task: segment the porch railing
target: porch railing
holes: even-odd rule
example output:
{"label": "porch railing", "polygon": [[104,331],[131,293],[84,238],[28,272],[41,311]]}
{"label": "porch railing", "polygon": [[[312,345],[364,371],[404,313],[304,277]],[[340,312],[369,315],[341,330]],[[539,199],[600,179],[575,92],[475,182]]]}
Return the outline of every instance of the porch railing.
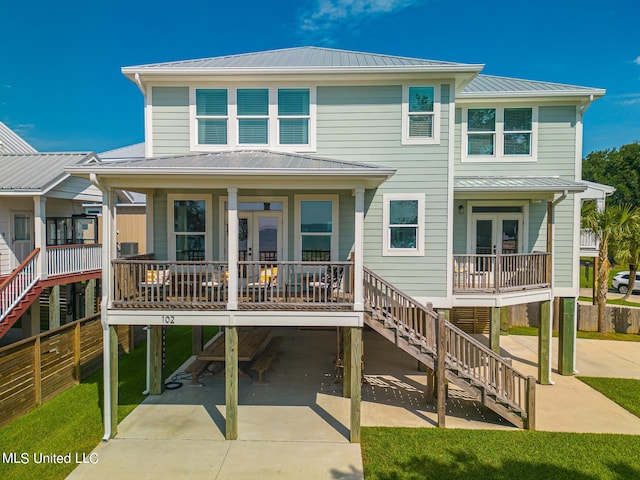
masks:
{"label": "porch railing", "polygon": [[587,249],[598,250],[598,244],[596,234],[592,230],[588,229],[580,229],[580,248]]}
{"label": "porch railing", "polygon": [[475,292],[494,293],[502,293],[512,291],[550,287],[550,274],[548,266],[549,253],[542,252],[538,253],[518,254],[492,254],[488,255],[476,254],[454,255],[453,289],[455,293]]}
{"label": "porch railing", "polygon": [[[113,301],[113,308],[225,309],[229,300],[229,274],[227,262],[216,262],[200,261],[196,262],[118,259],[113,261],[115,290]],[[238,266],[238,309],[301,309],[319,307],[338,309],[351,309],[353,305],[351,285],[353,262],[299,262],[239,261]]]}
{"label": "porch railing", "polygon": [[47,272],[49,277],[82,273],[93,271],[101,269],[101,260],[102,248],[100,244],[78,244],[76,245],[68,245],[50,246],[46,248],[47,260]]}
{"label": "porch railing", "polygon": [[20,302],[39,279],[37,272],[37,260],[40,250],[36,248],[20,265],[16,270],[0,284],[0,322],[2,322],[16,305]]}

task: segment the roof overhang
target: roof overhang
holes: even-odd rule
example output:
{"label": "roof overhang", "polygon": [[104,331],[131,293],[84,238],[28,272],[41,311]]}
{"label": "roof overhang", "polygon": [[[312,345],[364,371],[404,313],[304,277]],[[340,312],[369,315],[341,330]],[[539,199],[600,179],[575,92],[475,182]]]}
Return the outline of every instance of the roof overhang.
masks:
{"label": "roof overhang", "polygon": [[551,176],[520,176],[498,177],[479,177],[465,176],[463,177],[455,177],[454,182],[454,189],[455,193],[462,192],[485,193],[513,192],[526,193],[578,193],[586,190],[587,186],[583,183]]}

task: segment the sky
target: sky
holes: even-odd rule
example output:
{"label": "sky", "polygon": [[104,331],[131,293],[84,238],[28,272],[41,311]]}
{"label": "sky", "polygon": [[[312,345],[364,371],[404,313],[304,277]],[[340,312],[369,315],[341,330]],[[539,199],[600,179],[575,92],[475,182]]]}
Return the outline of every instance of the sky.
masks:
{"label": "sky", "polygon": [[299,46],[317,46],[419,58],[485,65],[484,74],[570,84],[607,89],[607,95],[593,103],[585,114],[583,153],[614,148],[640,139],[640,38],[638,31],[640,4],[637,0],[457,0],[235,0],[59,0],[6,0],[1,8],[0,47],[0,119],[40,151],[91,151],[100,152],[144,141],[143,96],[136,86],[120,73],[123,66],[201,58]]}

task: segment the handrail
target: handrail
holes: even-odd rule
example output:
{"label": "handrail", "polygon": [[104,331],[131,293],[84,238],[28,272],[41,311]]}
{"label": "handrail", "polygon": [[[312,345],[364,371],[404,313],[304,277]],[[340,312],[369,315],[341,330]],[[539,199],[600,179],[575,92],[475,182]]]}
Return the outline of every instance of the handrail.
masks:
{"label": "handrail", "polygon": [[39,279],[36,266],[36,259],[41,249],[37,248],[30,253],[20,265],[0,286],[0,322],[4,320],[15,306],[22,300],[33,286],[37,283]]}
{"label": "handrail", "polygon": [[49,277],[89,272],[101,269],[101,260],[102,248],[101,244],[70,244],[47,247],[47,272]]}
{"label": "handrail", "polygon": [[[446,350],[446,363],[448,368],[456,370],[466,377],[483,386],[487,392],[494,394],[500,401],[523,413],[529,419],[529,405],[528,378],[513,368],[508,361],[498,355],[480,342],[445,320]],[[391,322],[414,342],[437,355],[436,335],[437,317],[430,304],[424,306],[365,267],[364,272],[364,285],[365,300],[370,308],[384,318],[386,322]]]}

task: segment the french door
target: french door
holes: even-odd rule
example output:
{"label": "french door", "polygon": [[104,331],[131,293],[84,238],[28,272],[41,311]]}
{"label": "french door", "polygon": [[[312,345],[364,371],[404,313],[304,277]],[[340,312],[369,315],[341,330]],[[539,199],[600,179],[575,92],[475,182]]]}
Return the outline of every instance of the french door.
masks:
{"label": "french door", "polygon": [[251,212],[243,211],[238,212],[239,222],[239,261],[275,261],[282,260],[282,211],[255,211]]}
{"label": "french door", "polygon": [[523,250],[523,240],[522,235],[523,227],[523,214],[513,213],[503,214],[473,214],[473,224],[472,241],[473,253],[478,254],[488,254],[501,253],[505,254],[516,253],[521,253]]}

